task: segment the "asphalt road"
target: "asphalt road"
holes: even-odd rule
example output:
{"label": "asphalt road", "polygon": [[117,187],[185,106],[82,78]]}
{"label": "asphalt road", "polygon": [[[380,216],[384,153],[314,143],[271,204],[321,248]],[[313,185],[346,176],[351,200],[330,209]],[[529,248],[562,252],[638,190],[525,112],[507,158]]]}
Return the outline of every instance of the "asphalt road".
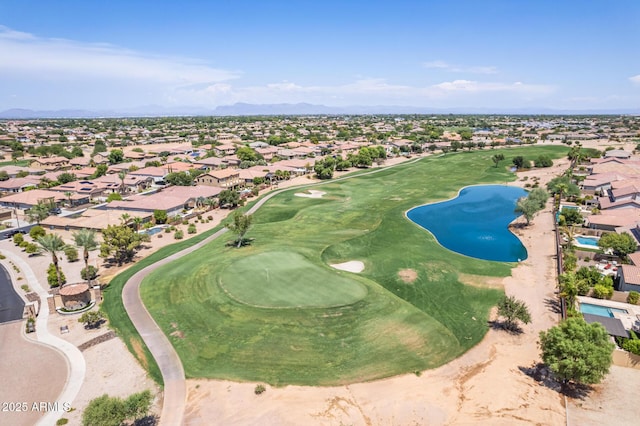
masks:
{"label": "asphalt road", "polygon": [[0,323],[8,322],[22,319],[24,310],[25,303],[15,290],[11,281],[9,274],[4,266],[0,265]]}

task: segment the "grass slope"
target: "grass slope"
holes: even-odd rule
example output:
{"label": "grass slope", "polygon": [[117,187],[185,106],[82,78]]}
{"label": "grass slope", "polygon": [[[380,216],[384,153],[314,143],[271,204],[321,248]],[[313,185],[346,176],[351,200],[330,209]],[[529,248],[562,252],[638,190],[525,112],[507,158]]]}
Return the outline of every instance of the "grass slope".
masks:
{"label": "grass slope", "polygon": [[[422,230],[404,217],[404,212],[414,206],[454,196],[461,187],[472,184],[507,182],[515,177],[503,167],[494,168],[490,158],[498,151],[488,150],[435,157],[347,180],[321,185],[326,194],[322,200],[292,196],[298,189],[279,194],[264,205],[255,215],[254,224],[248,236],[255,239],[253,246],[237,249],[226,247],[224,241],[216,241],[176,262],[159,269],[145,279],[141,291],[146,305],[158,323],[170,337],[183,362],[187,376],[264,381],[275,385],[292,384],[325,385],[367,380],[439,366],[458,356],[480,341],[487,330],[486,320],[490,309],[501,295],[499,291],[467,286],[458,281],[458,273],[489,276],[507,276],[514,265],[473,259],[456,254],[439,246],[428,232]],[[267,266],[259,257],[269,253],[268,264],[293,262],[324,273],[304,289],[309,292],[301,299],[299,272],[287,274],[287,267],[279,266],[280,283],[269,291],[257,271]],[[339,296],[341,306],[282,308],[288,304],[324,305],[330,293],[325,290],[344,280],[352,280],[366,290],[366,296],[349,300],[350,290]],[[508,159],[517,155],[533,158],[541,154],[557,157],[567,153],[564,147],[525,147],[502,151]],[[359,275],[330,270],[326,265],[354,259],[365,261],[366,269]],[[415,271],[417,278],[411,283],[404,282],[397,274],[405,268]],[[257,266],[251,266],[251,258],[258,259]],[[260,307],[276,304],[278,309]]]}

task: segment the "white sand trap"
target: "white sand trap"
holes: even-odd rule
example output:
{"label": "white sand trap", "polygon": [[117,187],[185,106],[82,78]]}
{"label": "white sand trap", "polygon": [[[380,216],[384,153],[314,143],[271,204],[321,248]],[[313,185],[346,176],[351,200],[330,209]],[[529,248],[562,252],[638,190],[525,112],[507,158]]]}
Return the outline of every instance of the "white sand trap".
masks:
{"label": "white sand trap", "polygon": [[299,197],[314,198],[322,198],[322,196],[326,194],[326,192],[314,190],[308,190],[307,193],[295,193],[294,195]]}
{"label": "white sand trap", "polygon": [[336,269],[350,272],[355,273],[359,273],[363,271],[365,266],[363,262],[359,261],[350,261],[346,262],[337,264],[331,264],[330,266]]}

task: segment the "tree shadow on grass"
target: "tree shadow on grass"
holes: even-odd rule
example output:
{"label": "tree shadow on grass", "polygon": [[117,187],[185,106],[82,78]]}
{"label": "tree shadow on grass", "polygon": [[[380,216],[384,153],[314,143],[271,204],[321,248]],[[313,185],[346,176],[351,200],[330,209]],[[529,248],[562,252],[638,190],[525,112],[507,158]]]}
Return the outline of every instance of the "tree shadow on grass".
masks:
{"label": "tree shadow on grass", "polygon": [[594,390],[592,386],[584,384],[568,383],[563,384],[562,382],[556,379],[548,367],[542,363],[534,364],[530,367],[526,367],[518,366],[519,370],[540,384],[546,387],[570,398],[584,400]]}
{"label": "tree shadow on grass", "polygon": [[493,320],[495,321],[488,321],[488,324],[492,329],[500,331],[504,331],[513,335],[520,335],[523,333],[523,329],[519,325],[515,324],[509,324],[505,321]]}

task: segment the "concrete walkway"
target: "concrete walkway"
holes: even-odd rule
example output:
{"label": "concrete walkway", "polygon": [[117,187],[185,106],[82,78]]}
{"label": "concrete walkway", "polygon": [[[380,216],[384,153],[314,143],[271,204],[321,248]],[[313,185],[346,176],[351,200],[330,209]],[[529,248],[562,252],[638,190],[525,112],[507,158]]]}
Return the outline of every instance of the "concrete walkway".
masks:
{"label": "concrete walkway", "polygon": [[[164,386],[163,404],[159,425],[174,426],[183,424],[187,396],[184,370],[180,359],[174,348],[164,333],[154,320],[144,305],[140,296],[140,286],[145,277],[156,269],[192,252],[201,248],[227,232],[228,228],[223,228],[200,242],[170,256],[143,269],[132,276],[123,287],[122,295],[124,307],[132,322],[159,366],[163,378]],[[290,187],[277,190],[266,195],[247,211],[246,214],[253,214],[266,202],[275,195],[288,190],[321,185],[380,172],[400,165],[413,163],[419,161],[422,157],[413,160],[375,169],[355,176],[347,176],[327,181]]]}
{"label": "concrete walkway", "polygon": [[[36,424],[46,426],[55,425],[56,421],[65,414],[63,406],[73,406],[73,402],[78,394],[85,378],[86,370],[85,360],[80,350],[72,344],[50,333],[48,329],[49,308],[47,300],[49,294],[43,287],[28,264],[8,251],[3,251],[4,255],[16,265],[23,273],[29,286],[40,296],[42,303],[39,314],[36,320],[36,337],[37,341],[60,351],[64,356],[68,364],[69,373],[63,391],[57,399],[56,410],[50,411]],[[6,268],[11,272],[11,268]]]}

